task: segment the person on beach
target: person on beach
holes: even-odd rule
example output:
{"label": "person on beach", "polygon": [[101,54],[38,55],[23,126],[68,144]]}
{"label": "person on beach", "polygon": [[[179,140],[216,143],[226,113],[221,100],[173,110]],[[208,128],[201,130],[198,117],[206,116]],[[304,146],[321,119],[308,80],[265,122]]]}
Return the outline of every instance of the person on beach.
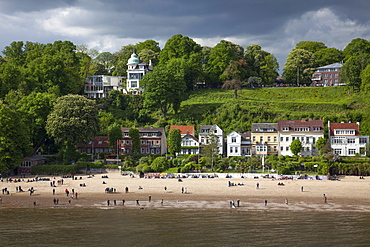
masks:
{"label": "person on beach", "polygon": [[124,206],[125,202],[124,198],[122,201],[122,205]]}
{"label": "person on beach", "polygon": [[327,203],[327,197],[325,196],[323,197],[324,203]]}
{"label": "person on beach", "polygon": [[164,202],[162,198],[161,200],[161,206],[163,206],[163,202]]}
{"label": "person on beach", "polygon": [[267,206],[267,200],[265,200],[264,203],[265,206]]}
{"label": "person on beach", "polygon": [[129,188],[127,186],[125,189],[125,193],[128,193],[129,192]]}
{"label": "person on beach", "polygon": [[257,181],[256,188],[257,189],[259,189],[259,183]]}
{"label": "person on beach", "polygon": [[116,200],[114,200],[114,206],[116,206]]}
{"label": "person on beach", "polygon": [[285,204],[288,205],[288,199],[285,199]]}
{"label": "person on beach", "polygon": [[167,187],[165,185],[164,189],[164,192],[167,192]]}
{"label": "person on beach", "polygon": [[301,190],[302,193],[304,191],[304,187],[302,185]]}
{"label": "person on beach", "polygon": [[136,200],[136,205],[139,206],[140,206],[139,201],[139,199]]}
{"label": "person on beach", "polygon": [[148,200],[150,203],[151,201],[151,195],[149,195]]}
{"label": "person on beach", "polygon": [[110,206],[110,200],[107,200],[107,206]]}
{"label": "person on beach", "polygon": [[75,194],[75,199],[77,199],[78,195],[77,191]]}
{"label": "person on beach", "polygon": [[240,207],[240,199],[238,199],[237,202],[237,207]]}
{"label": "person on beach", "polygon": [[52,190],[53,195],[55,195],[55,189]]}

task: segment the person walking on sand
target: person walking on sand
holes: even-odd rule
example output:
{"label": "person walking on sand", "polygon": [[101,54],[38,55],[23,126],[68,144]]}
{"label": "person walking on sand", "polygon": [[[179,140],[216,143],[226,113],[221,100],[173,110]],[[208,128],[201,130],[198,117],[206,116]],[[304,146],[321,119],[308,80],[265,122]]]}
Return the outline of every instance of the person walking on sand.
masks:
{"label": "person walking on sand", "polygon": [[151,195],[149,195],[148,200],[150,203],[151,201]]}
{"label": "person walking on sand", "polygon": [[122,201],[122,205],[124,206],[125,202],[124,198]]}
{"label": "person walking on sand", "polygon": [[288,199],[286,197],[285,202],[285,204],[288,205]]}
{"label": "person walking on sand", "polygon": [[110,206],[110,200],[107,200],[107,206]]}
{"label": "person walking on sand", "polygon": [[259,183],[257,181],[256,185],[256,189],[259,189]]}
{"label": "person walking on sand", "polygon": [[164,202],[162,198],[161,200],[161,206],[163,206],[163,202]]}
{"label": "person walking on sand", "polygon": [[167,187],[165,185],[164,189],[164,192],[167,192]]}
{"label": "person walking on sand", "polygon": [[136,200],[136,205],[139,206],[140,206],[139,201],[139,199]]}
{"label": "person walking on sand", "polygon": [[304,191],[304,187],[302,185],[301,190],[302,193]]}
{"label": "person walking on sand", "polygon": [[264,205],[267,206],[267,200],[264,200]]}
{"label": "person walking on sand", "polygon": [[324,203],[327,203],[327,197],[325,196],[323,197]]}

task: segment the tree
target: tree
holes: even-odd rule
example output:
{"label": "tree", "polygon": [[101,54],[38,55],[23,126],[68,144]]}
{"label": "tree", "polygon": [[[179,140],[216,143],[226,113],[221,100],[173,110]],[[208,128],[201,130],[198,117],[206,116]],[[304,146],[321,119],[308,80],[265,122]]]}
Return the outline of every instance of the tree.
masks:
{"label": "tree", "polygon": [[359,38],[355,38],[357,39],[354,39],[345,47],[343,51],[345,58],[346,61],[351,57],[354,55],[365,54],[369,54],[370,52],[370,41],[363,39]]}
{"label": "tree", "polygon": [[293,49],[291,53],[289,54],[285,64],[283,76],[286,78],[287,82],[292,83],[296,82],[297,85],[304,84],[310,84],[312,75],[315,69],[314,58],[313,53],[302,49]]}
{"label": "tree", "polygon": [[114,60],[115,58],[113,54],[109,52],[103,52],[99,54],[94,60],[99,66],[100,64],[101,69],[97,71],[96,75],[97,74],[111,75],[112,72],[114,68]]}
{"label": "tree", "polygon": [[216,158],[219,152],[218,139],[218,138],[215,134],[212,133],[208,134],[206,138],[208,144],[204,145],[203,151],[205,155],[206,155],[211,166],[212,171],[213,170],[215,158]]}
{"label": "tree", "polygon": [[369,93],[370,91],[370,63],[361,73],[361,90],[365,93]]}
{"label": "tree", "polygon": [[295,155],[299,155],[298,154],[300,151],[301,153],[302,145],[301,141],[297,138],[294,140],[293,140],[290,146],[290,148],[291,152]]}
{"label": "tree", "polygon": [[0,101],[0,162],[0,172],[6,172],[10,169],[14,169],[21,164],[23,158],[31,153],[29,140],[29,136],[26,124],[22,120],[18,112],[11,109]]}
{"label": "tree", "polygon": [[179,129],[173,129],[169,134],[168,144],[169,148],[169,153],[173,155],[176,155],[176,153],[180,153],[181,151],[181,140],[182,142],[181,134]]}
{"label": "tree", "polygon": [[344,58],[343,52],[335,48],[326,48],[319,50],[314,53],[315,61],[315,67],[319,67],[335,63],[337,63],[341,62]]}
{"label": "tree", "polygon": [[56,98],[55,95],[47,93],[38,93],[34,92],[20,99],[17,105],[17,108],[24,121],[28,127],[30,139],[35,154],[47,139],[47,134],[45,129],[47,118],[51,110]]}
{"label": "tree", "polygon": [[319,137],[317,141],[315,147],[316,145],[316,148],[320,151],[323,146],[324,146],[327,141],[327,139],[323,137]]}
{"label": "tree", "polygon": [[176,113],[179,108],[182,98],[182,94],[186,88],[185,82],[182,74],[178,71],[173,71],[174,68],[162,65],[158,65],[154,70],[154,71],[144,76],[141,82],[142,82],[144,90],[143,97],[144,95],[144,104],[150,107],[159,107],[165,120],[167,117],[168,111],[172,108]]}
{"label": "tree", "polygon": [[115,123],[108,127],[108,128],[109,148],[116,151],[118,156],[118,153],[117,146],[118,142],[122,139],[122,130],[119,124]]}
{"label": "tree", "polygon": [[341,79],[345,82],[348,87],[352,87],[352,90],[361,88],[361,74],[364,69],[370,64],[370,54],[363,53],[359,53],[361,54],[351,56],[347,59],[343,66],[341,70]]}
{"label": "tree", "polygon": [[133,127],[131,129],[130,127],[129,133],[128,133],[131,139],[132,145],[132,152],[140,153],[140,134],[138,129]]}
{"label": "tree", "polygon": [[320,50],[327,48],[327,47],[323,42],[309,41],[302,41],[298,43],[297,42],[295,49],[303,49],[312,53],[315,53]]}
{"label": "tree", "polygon": [[169,167],[168,162],[166,158],[167,157],[156,157],[158,158],[154,159],[151,165],[152,170],[155,172],[162,172],[168,169]]}
{"label": "tree", "polygon": [[49,114],[46,125],[47,134],[55,139],[58,143],[62,143],[66,142],[71,145],[75,145],[79,142],[85,143],[86,142],[93,139],[98,129],[98,112],[94,101],[78,95],[67,95],[58,98],[51,113]]}

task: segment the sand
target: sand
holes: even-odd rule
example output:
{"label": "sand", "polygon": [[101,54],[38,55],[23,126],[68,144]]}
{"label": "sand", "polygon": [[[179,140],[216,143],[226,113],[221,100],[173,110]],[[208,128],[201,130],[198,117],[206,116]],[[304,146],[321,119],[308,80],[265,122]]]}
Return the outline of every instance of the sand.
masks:
{"label": "sand", "polygon": [[[35,207],[48,207],[52,208],[65,207],[108,207],[107,200],[111,201],[109,207],[125,208],[124,207],[147,209],[153,208],[160,209],[200,209],[247,210],[320,211],[370,212],[370,177],[363,178],[348,176],[339,177],[340,181],[320,180],[276,180],[265,178],[182,178],[182,183],[175,178],[155,178],[147,179],[137,177],[123,176],[118,173],[96,174],[90,178],[86,175],[76,175],[77,179],[63,178],[63,186],[56,182],[62,178],[46,176],[50,181],[25,182],[32,177],[26,177],[24,182],[0,182],[0,188],[7,188],[10,192],[8,196],[0,194],[2,202],[0,208]],[[72,199],[65,194],[65,189],[77,191],[78,197]],[[115,192],[106,194],[105,188],[114,188]],[[36,190],[31,197],[27,190],[32,187]],[[24,192],[16,192],[17,186],[21,186]],[[56,187],[49,186],[51,181],[55,181]],[[54,198],[59,200],[58,206],[53,203]],[[327,196],[327,204],[323,199],[323,193]],[[235,207],[230,207],[230,201],[234,201]],[[229,182],[236,184],[236,186],[228,186]],[[285,186],[277,186],[280,181]],[[186,193],[182,193],[182,188],[186,189]],[[127,186],[129,193],[124,193]],[[86,187],[81,187],[80,184],[86,184]],[[55,188],[55,195],[51,192]],[[255,187],[259,182],[259,188]],[[135,201],[139,200],[139,206]],[[239,207],[236,205],[239,199]]]}

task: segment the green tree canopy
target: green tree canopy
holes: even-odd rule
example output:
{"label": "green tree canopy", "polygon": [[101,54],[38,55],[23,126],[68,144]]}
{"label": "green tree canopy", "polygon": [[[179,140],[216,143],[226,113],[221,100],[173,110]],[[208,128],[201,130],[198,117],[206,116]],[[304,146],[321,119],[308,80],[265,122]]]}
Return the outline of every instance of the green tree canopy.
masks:
{"label": "green tree canopy", "polygon": [[295,49],[303,49],[312,53],[315,53],[320,50],[327,48],[327,47],[323,42],[309,41],[302,41],[298,43],[297,42]]}
{"label": "green tree canopy", "polygon": [[315,65],[314,56],[312,52],[301,49],[293,49],[291,53],[289,54],[284,67],[284,71],[283,75],[286,79],[288,83],[295,83],[299,85],[302,84],[310,84],[312,75],[315,69]]}
{"label": "green tree canopy", "polygon": [[78,95],[67,95],[58,98],[51,113],[49,114],[46,125],[47,133],[59,143],[66,142],[71,145],[75,145],[80,142],[84,143],[93,139],[97,132],[98,128],[98,115],[97,108],[94,101]]}
{"label": "green tree canopy", "polygon": [[28,130],[27,126],[22,120],[18,112],[11,109],[0,101],[0,163],[0,172],[6,172],[10,169],[14,169],[21,164],[23,158],[31,153]]}
{"label": "green tree canopy", "polygon": [[140,134],[138,129],[133,127],[131,128],[130,128],[128,133],[131,139],[132,145],[132,151],[136,153],[140,153]]}
{"label": "green tree canopy", "polygon": [[210,164],[213,171],[213,167],[218,154],[219,153],[218,138],[215,134],[211,133],[209,135],[208,133],[206,140],[207,138],[208,142],[205,146],[204,144],[203,153],[206,155],[209,166]]}
{"label": "green tree canopy", "polygon": [[169,167],[168,161],[167,161],[166,157],[156,157],[151,164],[151,167],[154,172],[162,172],[168,169]]}
{"label": "green tree canopy", "polygon": [[117,152],[117,143],[121,140],[123,136],[122,135],[122,130],[120,125],[116,123],[114,123],[108,127],[108,128],[109,148]]}
{"label": "green tree canopy", "polygon": [[168,111],[172,108],[176,113],[179,108],[182,98],[182,94],[186,88],[183,72],[174,70],[174,67],[169,67],[162,65],[157,65],[154,71],[144,76],[143,80],[141,81],[145,90],[143,94],[144,98],[144,103],[148,106],[154,106],[159,107],[165,120],[167,117]]}
{"label": "green tree canopy", "polygon": [[299,155],[297,154],[300,153],[302,148],[302,144],[300,140],[297,138],[294,140],[293,140],[290,146],[290,148],[291,152],[295,155]]}
{"label": "green tree canopy", "polygon": [[169,153],[173,155],[176,155],[176,153],[180,153],[181,151],[181,140],[182,142],[181,134],[179,129],[173,129],[169,134],[168,144],[169,148]]}

